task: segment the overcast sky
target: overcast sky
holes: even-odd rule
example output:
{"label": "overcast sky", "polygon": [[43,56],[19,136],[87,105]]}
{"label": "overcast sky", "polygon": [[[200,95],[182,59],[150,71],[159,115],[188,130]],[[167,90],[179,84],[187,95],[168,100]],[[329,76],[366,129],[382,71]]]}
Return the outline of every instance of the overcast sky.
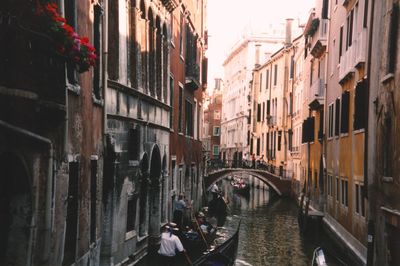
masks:
{"label": "overcast sky", "polygon": [[284,23],[286,18],[300,19],[303,23],[307,18],[310,10],[314,5],[316,0],[207,0],[209,42],[207,56],[209,60],[208,65],[208,89],[214,88],[214,78],[219,77],[223,78],[223,72],[222,63],[232,47],[245,33],[265,31],[266,25]]}

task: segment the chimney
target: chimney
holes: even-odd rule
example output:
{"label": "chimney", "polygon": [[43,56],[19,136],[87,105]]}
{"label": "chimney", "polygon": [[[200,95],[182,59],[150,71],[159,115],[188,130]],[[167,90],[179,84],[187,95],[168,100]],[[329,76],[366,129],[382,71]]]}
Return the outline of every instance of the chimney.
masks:
{"label": "chimney", "polygon": [[260,65],[260,46],[261,46],[260,44],[256,44],[255,47],[255,67],[261,66]]}
{"label": "chimney", "polygon": [[286,25],[285,42],[285,46],[289,46],[291,44],[292,40],[292,23],[293,19],[289,18],[287,19],[286,20]]}
{"label": "chimney", "polygon": [[215,90],[220,90],[221,88],[221,79],[219,78],[215,78]]}

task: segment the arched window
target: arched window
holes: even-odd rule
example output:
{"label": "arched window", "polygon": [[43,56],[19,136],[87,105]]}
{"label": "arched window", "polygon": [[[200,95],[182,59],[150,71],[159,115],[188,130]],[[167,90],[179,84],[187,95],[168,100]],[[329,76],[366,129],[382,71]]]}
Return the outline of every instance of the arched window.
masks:
{"label": "arched window", "polygon": [[161,100],[162,94],[162,33],[161,28],[160,19],[157,15],[156,22],[156,31],[155,58],[155,76],[156,74],[155,81],[156,93],[157,99]]}
{"label": "arched window", "polygon": [[148,16],[149,21],[148,36],[148,45],[149,43],[148,50],[149,59],[148,62],[149,66],[148,70],[149,80],[149,89],[150,95],[154,97],[155,95],[155,32],[156,28],[155,27],[155,23],[152,9],[149,9]]}
{"label": "arched window", "polygon": [[162,70],[163,68],[162,75],[163,82],[162,83],[163,97],[163,101],[167,104],[168,104],[168,98],[169,100],[168,93],[168,87],[169,67],[168,69],[169,63],[169,56],[168,33],[166,24],[164,22],[163,26],[162,45],[163,52],[162,50]]}

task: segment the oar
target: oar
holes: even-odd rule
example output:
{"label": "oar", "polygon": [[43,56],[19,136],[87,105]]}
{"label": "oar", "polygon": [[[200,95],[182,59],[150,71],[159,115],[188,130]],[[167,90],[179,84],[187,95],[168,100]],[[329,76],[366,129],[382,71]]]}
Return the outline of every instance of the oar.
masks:
{"label": "oar", "polygon": [[185,250],[183,252],[186,259],[189,264],[189,265],[193,265],[193,264]]}
{"label": "oar", "polygon": [[209,247],[204,235],[201,228],[200,227],[196,218],[193,220],[195,220],[198,230],[199,231],[203,241],[204,241],[205,244],[207,249],[209,249]]}

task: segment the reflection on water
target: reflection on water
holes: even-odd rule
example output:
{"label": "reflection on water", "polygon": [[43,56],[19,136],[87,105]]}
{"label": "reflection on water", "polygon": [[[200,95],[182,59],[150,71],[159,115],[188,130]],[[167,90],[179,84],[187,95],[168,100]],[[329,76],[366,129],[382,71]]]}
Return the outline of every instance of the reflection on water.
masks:
{"label": "reflection on water", "polygon": [[310,265],[314,248],[319,245],[306,240],[300,235],[297,219],[297,207],[294,202],[288,199],[278,199],[270,200],[270,194],[268,188],[264,185],[251,178],[249,182],[253,184],[250,192],[250,196],[246,198],[233,192],[230,183],[225,179],[219,184],[224,192],[224,196],[229,202],[229,215],[225,224],[225,230],[232,234],[236,229],[239,221],[241,218],[241,226],[239,238],[239,245],[236,265],[251,265],[255,266],[270,265]]}

